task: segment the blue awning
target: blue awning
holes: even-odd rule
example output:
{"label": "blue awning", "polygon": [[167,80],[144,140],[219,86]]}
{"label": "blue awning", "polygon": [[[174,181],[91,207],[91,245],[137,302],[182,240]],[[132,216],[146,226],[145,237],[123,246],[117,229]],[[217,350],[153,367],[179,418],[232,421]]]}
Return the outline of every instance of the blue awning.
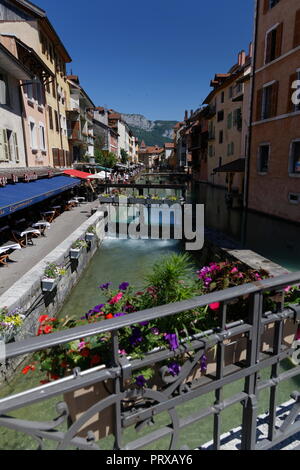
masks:
{"label": "blue awning", "polygon": [[33,182],[25,183],[18,183],[14,185],[10,185],[0,188],[0,217],[3,217],[45,200],[70,189],[82,183],[80,179],[72,178],[65,176],[59,176],[48,179],[41,179]]}

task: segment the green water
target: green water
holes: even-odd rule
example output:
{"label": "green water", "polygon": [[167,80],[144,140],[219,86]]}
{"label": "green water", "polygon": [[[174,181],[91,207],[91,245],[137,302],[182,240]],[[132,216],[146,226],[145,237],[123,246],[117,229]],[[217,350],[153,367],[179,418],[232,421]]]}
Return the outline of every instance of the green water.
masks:
{"label": "green water", "polygon": [[[90,264],[83,277],[66,302],[60,314],[78,317],[95,305],[105,300],[97,287],[104,282],[113,281],[116,286],[126,280],[138,288],[142,287],[144,275],[161,256],[181,250],[181,245],[175,241],[158,241],[106,240]],[[191,450],[203,444],[212,439],[213,418],[208,418],[181,431],[179,446],[187,445]],[[55,404],[64,398],[57,397],[11,413],[21,419],[27,419],[39,421],[47,421],[56,417]],[[32,449],[36,448],[36,442],[28,436],[0,427],[0,449]],[[36,372],[31,375],[24,376],[20,374],[2,389],[0,395],[2,397],[29,389],[38,385],[42,378]],[[177,407],[177,411],[180,418],[186,417],[214,403],[214,396],[212,393]],[[222,414],[222,431],[225,432],[241,424],[242,408],[239,404],[226,409]],[[123,436],[124,445],[129,442],[169,423],[170,419],[166,413],[155,418],[155,425],[138,433],[132,428],[125,430]],[[288,401],[292,392],[300,389],[300,378],[279,385],[278,404]],[[243,382],[239,381],[224,388],[224,397],[228,397],[243,390]],[[268,406],[268,391],[263,391],[260,396],[259,405],[259,413],[265,412]],[[162,450],[167,450],[169,443],[169,439],[163,439],[147,448]],[[113,445],[113,439],[109,437],[100,443],[102,449],[111,449]],[[284,361],[280,369],[285,370],[291,367],[290,361]],[[270,375],[269,369],[262,372],[262,380]],[[47,442],[45,448],[50,449],[55,448],[55,444]],[[65,425],[60,428],[65,430]]]}

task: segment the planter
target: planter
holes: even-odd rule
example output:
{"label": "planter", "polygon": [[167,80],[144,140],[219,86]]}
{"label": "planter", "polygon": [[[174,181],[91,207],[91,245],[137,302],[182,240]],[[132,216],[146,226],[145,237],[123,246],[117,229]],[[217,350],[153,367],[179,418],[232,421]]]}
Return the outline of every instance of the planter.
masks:
{"label": "planter", "polygon": [[75,260],[79,259],[80,256],[82,251],[82,247],[80,248],[71,248],[70,251],[70,258]]}
{"label": "planter", "polygon": [[100,196],[99,198],[99,202],[102,204],[113,203],[115,202],[115,198],[113,197],[106,197]]}
{"label": "planter", "polygon": [[87,242],[92,242],[95,238],[96,235],[93,233],[86,233],[86,234],[85,238]]}
{"label": "planter", "polygon": [[58,279],[44,278],[42,280],[42,291],[45,292],[52,292],[56,286],[58,282]]}
{"label": "planter", "polygon": [[1,331],[0,332],[0,341],[4,341],[5,344],[9,343],[18,333],[20,329],[21,328],[13,328],[14,327]]}
{"label": "planter", "polygon": [[[110,379],[109,381],[98,383],[90,387],[65,394],[64,399],[68,406],[71,419],[74,423],[86,411],[98,402],[113,395],[113,383]],[[104,438],[113,433],[114,425],[114,408],[112,405],[96,415],[92,418],[82,427],[77,435],[79,437],[86,437],[88,431],[92,431],[95,435],[96,441],[100,439]],[[225,367],[235,364],[239,365],[246,359],[247,343],[247,339],[243,333],[224,341],[225,346],[224,359],[224,363]],[[183,380],[183,385],[205,377],[214,376],[216,373],[216,347],[206,352],[207,360],[207,371],[203,374],[199,364],[187,378]],[[292,319],[285,320],[282,345],[286,348],[292,347],[295,342],[298,326]],[[274,323],[266,326],[261,338],[261,352],[268,352],[273,345],[275,330]],[[148,388],[152,388],[152,390],[159,390],[167,386],[163,382],[159,370],[162,364],[154,364],[155,375],[148,384]],[[299,349],[295,354],[297,353],[297,366],[300,362],[300,340],[299,343]],[[132,384],[128,384],[127,390],[134,388]],[[137,400],[141,403],[142,397],[138,396]],[[122,404],[126,407],[126,401]]]}
{"label": "planter", "polygon": [[178,201],[174,201],[167,199],[165,199],[164,202],[165,205],[166,203],[169,207],[174,205],[175,204],[180,204],[180,201],[176,200]]}
{"label": "planter", "polygon": [[145,205],[146,203],[146,199],[142,198],[132,198],[132,204],[141,205]]}

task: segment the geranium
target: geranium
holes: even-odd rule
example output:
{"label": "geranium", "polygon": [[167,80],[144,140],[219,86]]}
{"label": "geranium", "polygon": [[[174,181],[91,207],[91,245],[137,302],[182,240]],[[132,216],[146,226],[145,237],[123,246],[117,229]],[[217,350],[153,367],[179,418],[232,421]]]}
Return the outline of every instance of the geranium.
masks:
{"label": "geranium", "polygon": [[213,303],[209,305],[209,308],[214,311],[215,311],[219,310],[220,306],[220,303],[216,302],[217,303]]}
{"label": "geranium", "polygon": [[43,323],[49,319],[49,316],[47,315],[43,315],[39,317],[39,320],[38,318],[39,323]]}
{"label": "geranium", "polygon": [[117,303],[122,299],[124,294],[123,293],[119,293],[108,302],[111,305],[113,305]]}
{"label": "geranium", "polygon": [[23,367],[22,373],[23,375],[27,375],[29,371],[33,371],[35,370],[35,366],[31,365],[26,366],[24,369]]}

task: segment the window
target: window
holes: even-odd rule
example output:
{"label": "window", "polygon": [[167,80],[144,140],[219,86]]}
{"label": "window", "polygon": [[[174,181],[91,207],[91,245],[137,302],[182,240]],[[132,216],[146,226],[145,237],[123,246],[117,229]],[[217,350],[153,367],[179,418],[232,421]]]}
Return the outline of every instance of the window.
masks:
{"label": "window", "polygon": [[52,131],[54,129],[53,124],[53,112],[51,107],[49,106],[48,105],[48,110],[49,122],[49,126]]}
{"label": "window", "polygon": [[282,44],[283,24],[284,23],[282,23],[275,27],[266,34],[265,57],[265,64],[269,63],[277,58],[281,55]]}
{"label": "window", "polygon": [[223,131],[222,129],[219,133],[219,143],[222,144],[223,142]]}
{"label": "window", "polygon": [[214,155],[214,148],[211,144],[211,146],[209,146],[208,153],[209,153],[209,157],[213,157]]}
{"label": "window", "polygon": [[219,157],[219,168],[221,168],[222,164],[222,157]]}
{"label": "window", "polygon": [[31,149],[33,150],[37,150],[37,144],[36,127],[35,123],[33,120],[29,122],[30,136],[30,141]]}
{"label": "window", "polygon": [[289,193],[289,202],[292,204],[299,204],[300,200],[300,194],[296,193]]}
{"label": "window", "polygon": [[59,124],[58,113],[56,110],[54,111],[55,119],[56,132],[59,132]]}
{"label": "window", "polygon": [[217,121],[220,122],[224,120],[224,111],[222,110],[223,111],[219,111],[217,115]]}
{"label": "window", "polygon": [[235,128],[236,126],[238,130],[241,130],[242,128],[242,113],[241,108],[237,108],[239,109],[234,110],[233,115],[233,125]]}
{"label": "window", "polygon": [[229,113],[227,119],[227,128],[230,129],[232,128],[233,118],[232,113]]}
{"label": "window", "polygon": [[229,91],[229,98],[230,100],[233,96],[233,86],[230,86]]}
{"label": "window", "polygon": [[267,12],[278,4],[280,0],[264,0],[263,7],[263,13],[266,14]]}
{"label": "window", "polygon": [[268,144],[264,144],[259,147],[258,166],[258,172],[264,174],[268,172],[269,167],[269,163],[270,145]]}
{"label": "window", "polygon": [[10,159],[10,149],[8,139],[7,130],[5,129],[0,129],[0,161],[9,161]]}
{"label": "window", "polygon": [[43,124],[41,122],[39,127],[40,135],[40,149],[43,151],[47,150],[46,149],[45,132],[45,128]]}
{"label": "window", "polygon": [[232,142],[228,144],[227,147],[227,156],[231,156],[234,155],[234,142]]}
{"label": "window", "polygon": [[53,97],[56,98],[56,84],[55,79],[52,83],[52,89]]}
{"label": "window", "polygon": [[225,95],[225,94],[223,91],[221,94],[221,103],[224,103]]}
{"label": "window", "polygon": [[8,83],[8,79],[6,75],[0,73],[0,104],[8,106],[10,106],[10,96]]}
{"label": "window", "polygon": [[289,174],[295,174],[300,175],[300,139],[296,141],[292,142],[290,151],[289,170]]}
{"label": "window", "polygon": [[300,46],[300,8],[296,13],[295,20],[294,37],[294,48]]}
{"label": "window", "polygon": [[258,90],[257,97],[257,115],[256,117],[258,121],[274,117],[277,115],[278,91],[279,85],[278,81],[273,83],[265,86],[260,90]]}

